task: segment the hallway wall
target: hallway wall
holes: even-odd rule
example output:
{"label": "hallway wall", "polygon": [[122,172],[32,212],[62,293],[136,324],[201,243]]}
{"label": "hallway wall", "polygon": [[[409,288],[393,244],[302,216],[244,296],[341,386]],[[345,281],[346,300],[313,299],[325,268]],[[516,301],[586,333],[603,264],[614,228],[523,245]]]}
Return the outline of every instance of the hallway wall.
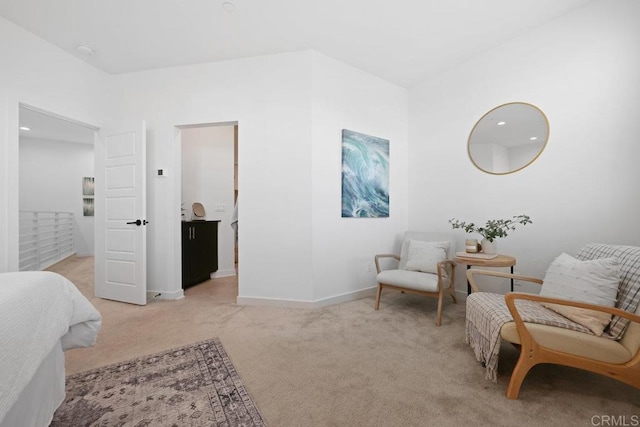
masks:
{"label": "hallway wall", "polygon": [[78,256],[88,256],[94,254],[94,216],[83,216],[82,193],[82,177],[94,177],[94,148],[92,144],[81,144],[61,141],[39,140],[28,138],[21,138],[19,150],[20,168],[19,176],[20,210],[70,212],[74,213],[74,247]]}

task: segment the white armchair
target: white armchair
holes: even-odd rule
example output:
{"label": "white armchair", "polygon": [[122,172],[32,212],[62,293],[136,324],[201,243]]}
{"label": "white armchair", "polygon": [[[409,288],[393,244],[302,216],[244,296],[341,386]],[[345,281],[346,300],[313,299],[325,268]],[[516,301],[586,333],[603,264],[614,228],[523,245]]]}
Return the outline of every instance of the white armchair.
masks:
{"label": "white armchair", "polygon": [[[406,231],[399,256],[395,254],[380,254],[375,256],[378,286],[375,304],[375,310],[379,309],[380,299],[383,288],[387,288],[433,297],[438,299],[436,322],[437,327],[441,325],[443,294],[448,292],[456,304],[455,289],[455,263],[453,259],[455,248],[451,236],[446,234]],[[392,258],[398,261],[397,269],[382,269],[380,261],[385,258]]]}

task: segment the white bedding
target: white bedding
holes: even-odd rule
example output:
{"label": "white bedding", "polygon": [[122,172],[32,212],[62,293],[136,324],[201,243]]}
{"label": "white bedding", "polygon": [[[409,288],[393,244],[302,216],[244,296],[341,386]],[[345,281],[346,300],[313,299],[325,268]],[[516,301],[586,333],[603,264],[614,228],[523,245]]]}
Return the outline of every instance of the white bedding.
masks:
{"label": "white bedding", "polygon": [[56,273],[48,272],[18,272],[16,273],[0,273],[0,379],[0,423],[23,390],[32,378],[43,360],[60,340],[64,350],[77,347],[87,347],[94,344],[101,324],[101,315],[70,281]]}
{"label": "white bedding", "polygon": [[59,341],[41,364],[31,380],[26,386],[0,423],[0,427],[41,427],[50,425],[56,410],[62,403],[65,398],[65,356]]}

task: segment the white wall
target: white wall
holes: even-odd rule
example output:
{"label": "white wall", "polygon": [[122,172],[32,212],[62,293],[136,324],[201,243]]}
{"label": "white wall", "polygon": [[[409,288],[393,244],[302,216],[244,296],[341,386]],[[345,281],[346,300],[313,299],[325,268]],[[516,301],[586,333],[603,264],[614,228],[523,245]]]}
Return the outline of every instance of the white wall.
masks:
{"label": "white wall", "polygon": [[20,210],[70,212],[74,213],[74,246],[76,253],[80,256],[94,255],[94,217],[83,217],[82,177],[94,177],[94,150],[93,144],[86,144],[26,138],[20,138],[19,155],[19,202]]}
{"label": "white wall", "polygon": [[[199,201],[204,206],[207,220],[221,220],[218,224],[218,270],[212,277],[222,277],[236,274],[234,249],[235,243],[234,232],[230,225],[234,207],[234,126],[211,126],[182,129],[181,140],[182,144],[181,179],[181,200],[186,210],[186,220],[192,220],[192,204]],[[220,205],[224,205],[224,211],[216,210]]]}
{"label": "white wall", "polygon": [[[0,163],[0,270],[17,269],[18,147],[17,120],[19,101],[91,124],[102,125],[107,119],[147,119],[148,137],[149,291],[171,292],[180,288],[180,188],[175,179],[181,173],[180,150],[175,125],[238,121],[241,129],[239,189],[243,195],[240,236],[240,296],[245,298],[314,301],[368,285],[371,275],[362,273],[364,260],[378,249],[394,245],[402,228],[453,232],[446,221],[452,217],[477,221],[526,213],[535,221],[499,242],[500,251],[518,256],[518,271],[540,275],[553,257],[562,251],[573,253],[588,241],[640,244],[640,228],[634,226],[640,209],[634,186],[640,179],[638,167],[640,123],[639,49],[640,27],[636,24],[640,4],[633,0],[594,3],[456,67],[417,86],[409,93],[408,228],[393,215],[402,207],[402,175],[393,142],[402,140],[401,90],[383,82],[378,83],[354,71],[310,51],[112,76],[106,75],[0,18]],[[342,222],[329,211],[337,201],[339,129],[348,127],[392,140],[392,217],[379,236],[364,239],[362,244],[376,246],[366,250],[339,244],[347,227],[349,239],[357,241],[372,231],[374,221]],[[498,176],[481,173],[469,161],[465,149],[468,133],[480,116],[493,107],[512,101],[532,102],[548,116],[552,131],[547,149],[534,164],[515,174]],[[339,269],[351,278],[326,285],[327,262],[340,259]],[[153,175],[157,168],[168,168],[168,178]],[[465,235],[456,232],[460,249]]]}
{"label": "white wall", "polygon": [[[313,61],[312,126],[312,188],[314,301],[320,300],[376,286],[373,263],[375,254],[399,251],[399,239],[408,226],[407,197],[407,90],[315,52],[311,55]],[[341,218],[341,133],[342,129],[348,129],[390,140],[390,218]]]}
{"label": "white wall", "polygon": [[19,200],[18,177],[18,111],[20,102],[92,125],[100,125],[103,120],[105,110],[109,108],[109,76],[0,17],[0,56],[2,63],[0,70],[0,271],[18,271],[18,210]]}
{"label": "white wall", "polygon": [[[172,295],[180,293],[180,187],[176,178],[181,175],[181,149],[176,126],[204,123],[239,122],[239,189],[243,199],[240,214],[240,300],[308,302],[370,286],[372,274],[363,274],[363,262],[379,247],[390,247],[406,223],[406,209],[402,201],[403,145],[406,139],[401,122],[406,120],[406,91],[318,56],[309,51],[111,76],[99,71],[0,18],[0,54],[4,59],[0,71],[0,158],[3,163],[0,178],[0,230],[6,238],[0,248],[0,270],[17,269],[18,153],[18,101],[86,123],[107,127],[115,123],[143,119],[147,121],[148,237],[148,291]],[[342,227],[313,213],[314,206],[330,209],[329,203],[335,203],[335,215],[339,218],[340,142],[340,129],[347,126],[376,135],[388,137],[392,142],[392,188],[392,218],[383,229],[378,246],[366,249],[340,246]],[[325,287],[325,257],[333,248],[339,248],[327,261],[339,258],[349,277]],[[373,228],[372,223],[355,221],[350,236],[356,238],[367,235]],[[343,112],[341,119],[321,104],[322,98]],[[324,178],[333,180],[332,194],[324,193]],[[167,169],[168,177],[160,178],[154,174],[158,168]],[[317,121],[312,127],[312,108],[316,108]],[[361,100],[347,98],[347,94],[362,96]],[[355,85],[352,90],[345,90],[346,83]],[[320,239],[317,249],[313,244],[314,237]],[[327,234],[322,232],[323,223],[329,227]],[[332,95],[318,96],[325,89]],[[331,82],[337,69],[338,81]],[[313,75],[314,63],[320,71]],[[362,243],[369,245],[373,240],[369,238]],[[316,293],[313,285],[321,282]]]}
{"label": "white wall", "polygon": [[[148,181],[148,209],[152,226],[148,231],[149,290],[167,293],[175,292],[180,283],[179,244],[180,189],[175,178],[181,174],[180,149],[175,126],[237,121],[239,126],[239,190],[241,197],[239,244],[239,301],[243,303],[286,303],[308,305],[325,298],[361,290],[374,285],[372,272],[366,272],[365,260],[371,261],[378,247],[387,250],[395,244],[396,236],[407,227],[406,192],[403,188],[406,162],[406,91],[310,51],[159,70],[115,76],[116,92],[125,95],[118,102],[122,116],[144,118],[148,126],[148,170],[170,167],[169,177],[160,179],[150,174]],[[350,221],[340,219],[341,130],[344,126],[392,139],[392,220]],[[327,281],[328,266],[337,268]]]}
{"label": "white wall", "polygon": [[[409,222],[410,228],[451,231],[447,220],[453,217],[469,221],[481,221],[521,214],[531,214],[533,223],[498,241],[498,251],[518,257],[516,271],[542,277],[551,260],[563,251],[574,255],[584,243],[593,242],[640,245],[640,229],[637,225],[640,209],[637,186],[640,181],[639,157],[640,111],[640,48],[639,1],[622,0],[613,2],[595,2],[430,79],[411,90],[409,97]],[[486,174],[476,169],[468,159],[466,148],[469,132],[479,118],[493,107],[512,101],[530,102],[546,113],[550,124],[549,143],[537,161],[517,173],[500,176]],[[455,230],[459,251],[463,248],[464,233]],[[464,289],[464,271],[459,269],[458,289]]]}
{"label": "white wall", "polygon": [[[148,129],[148,214],[151,227],[147,228],[148,246],[148,290],[171,294],[180,288],[180,187],[176,178],[181,175],[181,150],[176,125],[229,122],[237,121],[239,126],[239,191],[242,195],[242,207],[239,213],[239,270],[239,297],[275,298],[308,301],[312,299],[311,208],[311,57],[309,51],[158,70],[114,76],[114,92],[120,94],[118,113],[123,117],[146,119]],[[158,168],[166,168],[169,173],[165,179],[152,174]]]}

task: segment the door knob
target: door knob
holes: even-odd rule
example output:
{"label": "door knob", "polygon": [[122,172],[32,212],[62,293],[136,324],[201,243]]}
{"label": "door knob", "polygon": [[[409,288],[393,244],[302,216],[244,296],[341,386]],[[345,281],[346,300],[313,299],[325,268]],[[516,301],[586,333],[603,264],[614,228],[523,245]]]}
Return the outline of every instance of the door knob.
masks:
{"label": "door knob", "polygon": [[143,222],[139,219],[135,220],[137,221],[128,222],[125,224],[132,224],[132,225],[134,224],[138,226],[140,226],[142,223]]}

